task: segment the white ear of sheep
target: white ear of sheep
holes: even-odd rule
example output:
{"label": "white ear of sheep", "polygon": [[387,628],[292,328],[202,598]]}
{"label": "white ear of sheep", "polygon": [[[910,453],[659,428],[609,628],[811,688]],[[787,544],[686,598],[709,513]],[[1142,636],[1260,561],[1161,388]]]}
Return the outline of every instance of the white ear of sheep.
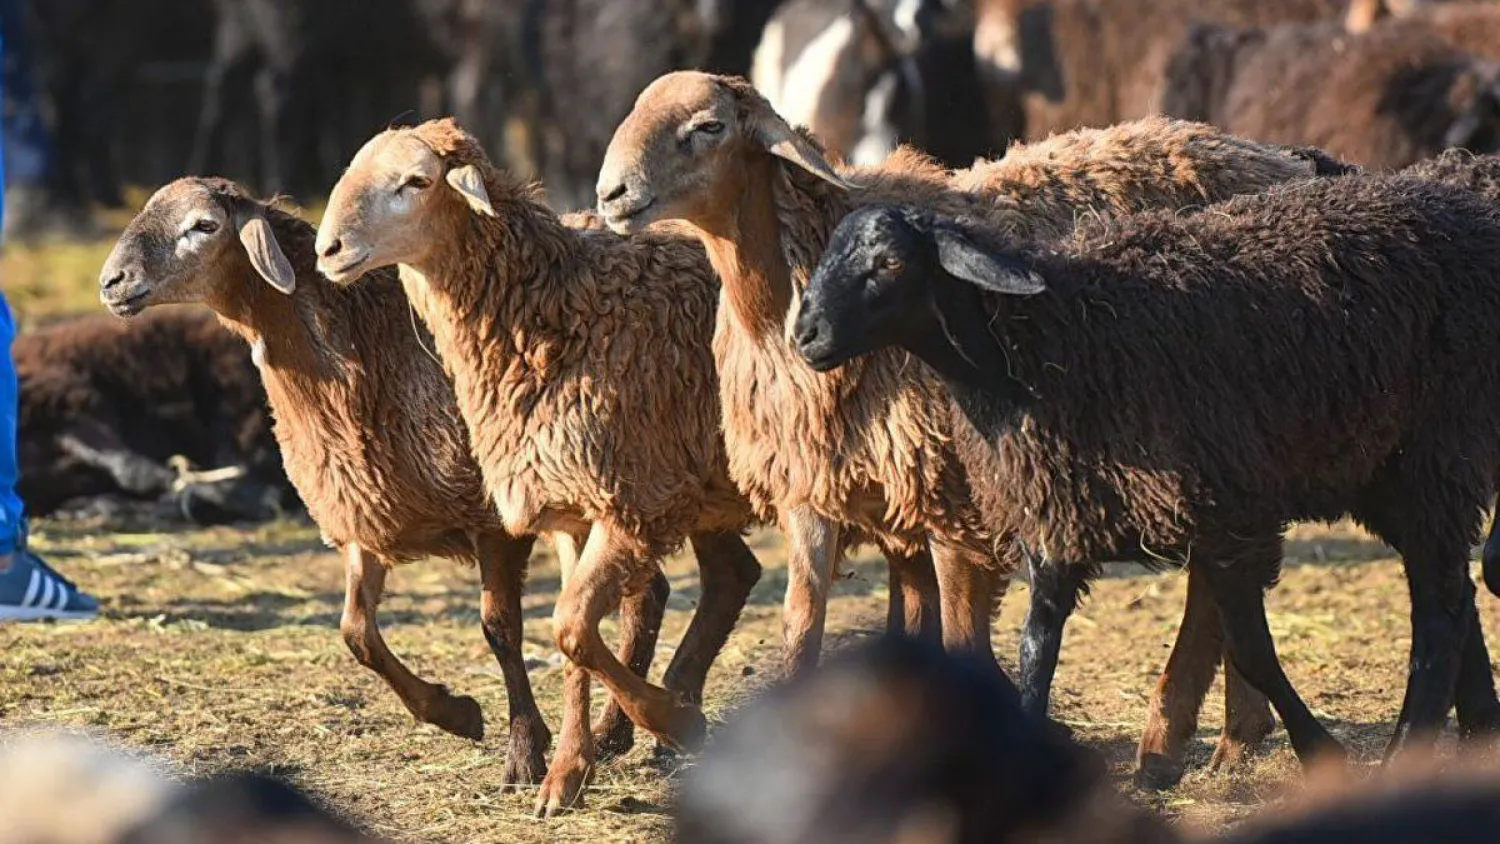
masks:
{"label": "white ear of sheep", "polygon": [[449,170],[445,178],[448,184],[459,193],[474,212],[483,216],[494,217],[498,216],[491,203],[481,174],[475,165],[463,165]]}

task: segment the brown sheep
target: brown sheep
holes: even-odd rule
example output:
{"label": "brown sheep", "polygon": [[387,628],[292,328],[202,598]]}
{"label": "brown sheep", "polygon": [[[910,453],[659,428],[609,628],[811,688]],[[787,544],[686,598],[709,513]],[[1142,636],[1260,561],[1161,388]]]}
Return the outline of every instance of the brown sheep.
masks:
{"label": "brown sheep", "polygon": [[[751,524],[751,509],[728,478],[714,392],[717,384],[708,345],[717,284],[701,250],[688,238],[663,232],[627,239],[605,232],[569,230],[541,201],[538,189],[494,168],[472,137],[448,119],[379,134],[361,149],[333,190],[317,243],[319,269],[338,283],[376,268],[399,264],[401,279],[450,373],[486,490],[510,532],[588,536],[565,578],[553,617],[557,642],[572,664],[565,690],[570,712],[587,711],[590,673],[601,678],[634,722],[675,747],[696,745],[706,726],[695,702],[710,662],[702,659],[685,679],[669,674],[670,691],[630,673],[604,646],[597,624],[622,598],[638,593],[658,571],[658,560],[692,534],[712,532],[722,540],[713,553],[699,546],[706,590],[720,579],[738,600],[711,619],[706,600],[683,642],[711,641],[710,658],[727,637],[760,568],[737,533]],[[539,813],[552,814],[578,800],[595,755],[584,724],[565,718],[559,748],[536,800]]]}
{"label": "brown sheep", "polygon": [[[858,206],[896,199],[980,217],[1025,238],[1050,238],[1070,231],[1081,213],[1200,204],[1338,167],[1319,155],[1231,138],[1204,126],[1159,118],[1056,137],[951,176],[911,150],[901,150],[880,168],[841,168],[829,163],[813,141],[791,129],[744,80],[686,72],[664,76],[644,92],[612,143],[600,178],[600,210],[617,230],[631,230],[657,219],[683,218],[698,230],[724,283],[716,348],[731,473],[763,513],[779,512],[789,545],[791,573],[784,624],[793,661],[815,660],[834,543],[810,541],[852,526],[893,543],[934,541],[939,554],[944,639],[952,648],[989,651],[989,617],[976,570],[996,568],[994,539],[983,527],[951,443],[950,405],[939,384],[906,354],[895,350],[872,355],[835,374],[819,375],[797,356],[788,335],[790,314],[838,220]],[[1066,611],[1038,600],[1035,588],[1022,649],[1022,675],[1028,710],[1044,712]],[[997,565],[1003,575],[1014,565],[1005,559]]]}
{"label": "brown sheep", "polygon": [[[1195,26],[1169,62],[1161,108],[1168,113],[1190,119],[1205,120],[1237,134],[1275,142],[1313,144],[1354,163],[1381,169],[1397,169],[1455,146],[1486,152],[1500,147],[1500,65],[1461,53],[1422,16],[1387,21],[1360,34],[1346,34],[1337,23],[1241,30]],[[1500,22],[1500,5],[1487,15]]]}
{"label": "brown sheep", "polygon": [[1246,27],[1289,22],[1308,23],[1335,19],[1344,13],[1347,0],[1035,0],[978,0],[976,7],[975,51],[995,113],[1021,112],[1026,139],[1043,139],[1055,132],[1090,126],[1100,127],[1157,113],[1168,57],[1194,22]]}
{"label": "brown sheep", "polygon": [[156,499],[172,495],[179,475],[168,464],[178,455],[201,467],[238,467],[246,470],[240,480],[198,488],[206,500],[181,502],[191,518],[208,521],[271,517],[278,506],[295,504],[273,436],[265,394],[244,345],[217,324],[211,314],[177,308],[130,326],[104,316],[71,319],[18,335],[12,348],[20,389],[18,416],[19,492],[32,516],[47,515],[76,498],[118,494]]}
{"label": "brown sheep", "polygon": [[[482,738],[485,724],[477,702],[414,676],[385,645],[376,616],[388,566],[430,555],[478,564],[483,582],[481,625],[506,679],[510,710],[510,750],[504,777],[506,785],[538,781],[551,735],[534,701],[523,658],[520,598],[533,538],[507,535],[486,499],[450,385],[414,320],[395,274],[384,271],[356,290],[337,289],[316,273],[312,225],[255,199],[237,184],[221,179],[186,177],[160,189],[124,231],[101,272],[102,299],[116,315],[131,316],[158,305],[180,302],[205,303],[254,350],[277,421],[275,428],[287,469],[325,538],[345,556],[349,585],[340,629],[358,661],[382,676],[416,718],[463,737]],[[663,578],[649,599],[626,606],[622,648],[642,673],[653,651],[667,588]],[[630,742],[630,722],[615,711],[596,728],[616,750]]]}

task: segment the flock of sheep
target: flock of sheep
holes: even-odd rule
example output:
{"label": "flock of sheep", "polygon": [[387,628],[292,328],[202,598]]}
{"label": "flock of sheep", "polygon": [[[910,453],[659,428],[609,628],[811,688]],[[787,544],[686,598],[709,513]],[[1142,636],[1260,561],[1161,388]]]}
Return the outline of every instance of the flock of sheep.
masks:
{"label": "flock of sheep", "polygon": [[[1114,21],[1107,3],[1006,4],[980,3],[979,31],[1034,140],[956,171],[905,145],[876,163],[846,165],[743,78],[679,70],[655,80],[616,129],[598,170],[597,211],[558,215],[535,186],[493,165],[478,141],[450,119],[384,131],[363,145],[333,189],[317,229],[223,178],[187,177],[160,189],[122,234],[100,275],[102,301],[119,317],[167,304],[203,303],[248,344],[268,396],[285,473],[349,573],[341,631],[355,658],[384,678],[416,718],[469,738],[486,729],[476,701],[414,675],[383,642],[376,615],[388,566],[433,555],[479,564],[483,631],[504,673],[510,708],[506,784],[541,782],[535,809],[544,816],[577,804],[597,757],[630,747],[635,726],[682,750],[704,741],[704,681],[761,572],[740,534],[759,523],[781,528],[790,560],[783,620],[788,674],[807,674],[819,661],[829,586],[846,549],[873,542],[890,563],[890,628],[993,662],[990,619],[1010,577],[1025,568],[1031,587],[1017,678],[1025,718],[1045,718],[1067,617],[1107,560],[1189,568],[1189,595],[1177,641],[1155,691],[1137,762],[1143,783],[1176,783],[1204,695],[1222,661],[1231,711],[1214,762],[1232,761],[1271,731],[1273,707],[1302,760],[1341,751],[1281,671],[1262,600],[1278,577],[1287,523],[1352,517],[1401,553],[1412,596],[1412,669],[1391,750],[1429,743],[1454,706],[1463,735],[1500,730],[1500,712],[1467,562],[1500,479],[1500,436],[1487,397],[1500,372],[1500,158],[1443,148],[1500,144],[1500,70],[1440,40],[1500,28],[1500,5],[1447,3],[1374,24],[1360,1],[1345,22],[1256,30],[1175,27],[1189,52],[1122,52]],[[521,595],[535,538],[548,539],[562,561],[563,587],[551,620],[568,667],[557,741],[533,698],[521,652]],[[687,542],[700,564],[703,597],[660,685],[646,680],[668,589],[658,561]],[[1205,123],[1119,112],[1146,89],[1194,103]],[[1099,55],[1142,73],[1072,72],[1066,61],[1101,32]],[[1485,582],[1500,595],[1500,547],[1485,555]],[[590,725],[590,684],[606,686],[610,703]],[[611,650],[598,624],[618,609],[621,641]],[[1030,27],[1046,25],[1057,43],[1043,51],[1025,39]],[[1322,8],[1329,0],[1246,5]],[[1163,19],[1193,17],[1162,1]]]}

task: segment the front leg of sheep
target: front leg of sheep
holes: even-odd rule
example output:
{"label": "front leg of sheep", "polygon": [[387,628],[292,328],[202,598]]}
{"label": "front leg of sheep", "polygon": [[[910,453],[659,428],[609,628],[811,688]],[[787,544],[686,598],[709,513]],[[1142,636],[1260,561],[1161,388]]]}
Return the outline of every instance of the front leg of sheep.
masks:
{"label": "front leg of sheep", "polygon": [[806,506],[783,509],[781,516],[782,527],[788,543],[788,581],[782,621],[785,652],[784,669],[788,677],[799,675],[816,667],[820,656],[825,623],[828,592],[836,560],[841,548],[839,527],[833,522],[820,516]]}
{"label": "front leg of sheep", "polygon": [[484,725],[480,708],[474,698],[452,695],[445,686],[427,682],[416,676],[389,650],[379,630],[376,613],[385,582],[386,568],[379,558],[352,543],[343,549],[346,561],[346,600],[341,621],[341,631],[347,645],[358,661],[384,678],[415,718],[462,737],[478,740],[483,737]]}
{"label": "front leg of sheep", "polygon": [[[632,721],[674,749],[692,749],[702,742],[707,725],[699,709],[664,688],[652,685],[621,663],[603,641],[598,628],[600,621],[619,604],[622,592],[633,582],[643,586],[651,574],[642,570],[659,564],[656,560],[639,555],[640,543],[625,531],[600,521],[593,524],[588,539],[554,609],[553,621],[558,647],[571,662],[603,681]],[[538,814],[548,815],[577,802],[592,762],[592,738],[575,749],[567,739],[572,734],[565,721],[564,739],[545,778],[537,806]],[[584,689],[586,714],[587,679],[576,681]],[[566,717],[575,717],[574,707],[570,706]]]}

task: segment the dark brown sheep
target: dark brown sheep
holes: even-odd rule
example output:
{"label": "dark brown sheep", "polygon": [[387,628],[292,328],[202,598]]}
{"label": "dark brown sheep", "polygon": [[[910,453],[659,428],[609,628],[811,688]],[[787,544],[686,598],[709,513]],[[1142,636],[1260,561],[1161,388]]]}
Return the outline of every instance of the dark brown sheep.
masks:
{"label": "dark brown sheep", "polygon": [[1148,212],[1090,224],[1050,249],[1002,241],[973,226],[891,206],[860,210],[839,225],[804,300],[797,324],[798,349],[817,368],[831,368],[862,352],[896,343],[937,370],[961,408],[960,449],[981,505],[997,529],[1064,565],[1106,558],[1193,565],[1218,606],[1232,663],[1276,706],[1301,757],[1336,745],[1295,693],[1276,659],[1263,608],[1263,592],[1278,576],[1284,523],[1351,516],[1403,552],[1413,595],[1412,675],[1392,748],[1435,732],[1455,702],[1466,731],[1495,729],[1500,716],[1467,571],[1467,555],[1500,469],[1500,433],[1473,403],[1500,372],[1490,321],[1500,316],[1500,212],[1470,192],[1412,179],[1351,176],[1231,200],[1193,217]]}
{"label": "dark brown sheep", "polygon": [[[1311,144],[1351,162],[1373,168],[1397,169],[1455,146],[1485,152],[1500,148],[1500,66],[1462,53],[1423,16],[1386,21],[1360,34],[1346,34],[1338,23],[1253,29],[1195,26],[1169,62],[1161,109],[1179,117],[1210,122],[1231,132],[1272,142]],[[1498,5],[1491,16],[1500,16]]]}
{"label": "dark brown sheep", "polygon": [[1025,138],[1040,139],[1056,132],[1087,126],[1104,126],[1157,113],[1168,57],[1194,23],[1214,23],[1241,27],[1332,20],[1345,13],[1345,0],[1028,0],[979,0],[976,6],[975,54],[987,83],[991,108],[996,114],[1021,113]]}
{"label": "dark brown sheep", "polygon": [[[587,711],[591,673],[601,679],[636,724],[678,747],[697,744],[707,727],[697,703],[710,662],[728,636],[760,569],[738,532],[752,524],[751,508],[727,476],[710,343],[718,284],[701,248],[686,236],[664,231],[627,239],[608,232],[570,229],[540,201],[539,190],[493,167],[475,139],[448,119],[379,134],[361,149],[331,194],[317,242],[319,270],[335,281],[349,282],[372,268],[399,265],[402,281],[449,371],[484,486],[510,532],[588,536],[574,564],[565,569],[563,591],[552,613],[557,643],[573,664],[564,694],[573,711]],[[658,560],[688,536],[716,536],[714,552],[697,545],[706,591],[662,688],[630,672],[605,648],[597,625],[617,602],[640,591],[659,573]],[[535,806],[546,815],[576,803],[595,755],[586,731],[570,717]],[[683,666],[688,651],[703,657]]]}
{"label": "dark brown sheep", "polygon": [[177,309],[129,326],[103,316],[74,319],[19,334],[12,347],[20,388],[18,427],[19,492],[31,515],[44,517],[74,498],[119,494],[152,500],[171,495],[179,474],[167,465],[178,454],[200,468],[240,467],[246,472],[240,480],[195,489],[201,495],[186,512],[204,521],[269,518],[282,506],[295,506],[295,498],[283,473],[264,393],[245,347],[202,311]]}
{"label": "dark brown sheep", "polygon": [[[386,646],[376,620],[387,567],[428,555],[478,564],[483,581],[482,627],[505,677],[510,705],[510,749],[504,783],[533,783],[541,777],[550,734],[532,696],[523,656],[520,600],[533,538],[507,535],[484,494],[449,383],[392,272],[382,272],[358,289],[337,289],[316,273],[312,225],[253,198],[242,187],[223,179],[187,178],[162,187],[126,229],[101,272],[102,298],[117,315],[132,316],[158,304],[201,301],[253,348],[271,401],[286,468],[327,540],[344,554],[349,579],[341,630],[355,658],[385,679],[416,718],[470,739],[483,736],[484,722],[477,702],[414,676]],[[650,662],[666,594],[665,579],[624,610],[623,657],[642,673]],[[596,728],[615,750],[630,743],[630,722],[614,708]]]}

